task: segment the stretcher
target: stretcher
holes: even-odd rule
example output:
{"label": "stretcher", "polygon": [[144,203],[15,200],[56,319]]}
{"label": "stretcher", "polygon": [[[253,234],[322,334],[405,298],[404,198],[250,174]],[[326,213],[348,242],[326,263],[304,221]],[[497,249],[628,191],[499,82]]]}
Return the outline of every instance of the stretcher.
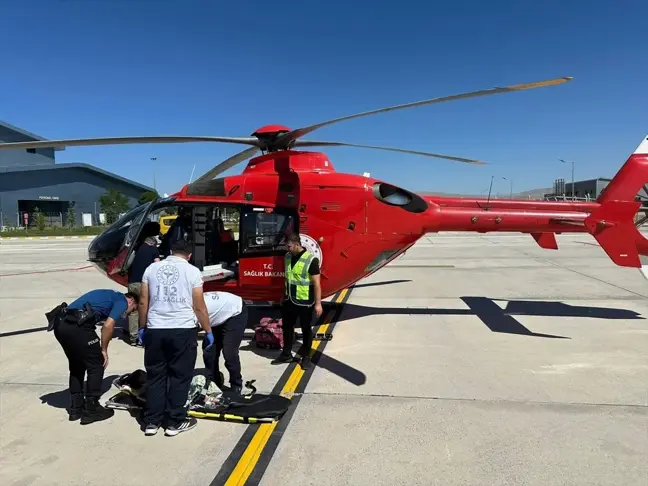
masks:
{"label": "stretcher", "polygon": [[[204,376],[196,375],[192,380],[187,402],[188,416],[203,419],[208,419],[252,424],[257,423],[272,423],[278,421],[285,413],[292,403],[290,399],[276,394],[264,394],[256,393],[253,380],[246,383],[246,394],[239,396],[229,395],[218,389],[213,381],[207,380]],[[135,412],[142,410],[146,403],[146,373],[141,369],[134,372],[121,375],[112,382],[118,392],[106,401],[105,408]]]}

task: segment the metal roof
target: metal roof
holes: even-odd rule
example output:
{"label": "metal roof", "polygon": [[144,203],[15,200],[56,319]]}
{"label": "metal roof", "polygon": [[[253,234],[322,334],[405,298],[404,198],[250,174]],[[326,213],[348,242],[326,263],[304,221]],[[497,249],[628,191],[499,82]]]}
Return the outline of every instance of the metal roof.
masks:
{"label": "metal roof", "polygon": [[59,170],[73,168],[83,169],[100,174],[104,176],[141,189],[144,191],[156,191],[150,187],[125,178],[118,175],[93,166],[85,163],[56,163],[58,164],[46,165],[26,166],[0,167],[0,172],[10,172],[14,173],[19,172],[44,171],[51,170]]}

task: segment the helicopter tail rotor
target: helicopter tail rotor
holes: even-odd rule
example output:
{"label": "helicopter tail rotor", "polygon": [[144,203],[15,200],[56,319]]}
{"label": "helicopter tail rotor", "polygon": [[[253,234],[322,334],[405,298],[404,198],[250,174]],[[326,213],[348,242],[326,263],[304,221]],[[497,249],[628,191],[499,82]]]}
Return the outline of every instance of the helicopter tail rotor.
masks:
{"label": "helicopter tail rotor", "polygon": [[601,205],[584,220],[584,224],[613,262],[620,266],[635,267],[642,267],[641,256],[648,257],[648,239],[640,232],[640,228],[647,220],[648,202],[648,134],[642,142],[624,164],[596,201]]}

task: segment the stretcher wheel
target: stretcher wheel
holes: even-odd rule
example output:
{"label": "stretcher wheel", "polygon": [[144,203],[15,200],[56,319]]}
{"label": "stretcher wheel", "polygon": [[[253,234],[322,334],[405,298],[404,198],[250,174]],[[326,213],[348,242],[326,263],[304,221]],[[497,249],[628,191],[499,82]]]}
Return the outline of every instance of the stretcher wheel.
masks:
{"label": "stretcher wheel", "polygon": [[330,341],[333,337],[332,333],[316,333],[313,338],[315,340],[326,341]]}

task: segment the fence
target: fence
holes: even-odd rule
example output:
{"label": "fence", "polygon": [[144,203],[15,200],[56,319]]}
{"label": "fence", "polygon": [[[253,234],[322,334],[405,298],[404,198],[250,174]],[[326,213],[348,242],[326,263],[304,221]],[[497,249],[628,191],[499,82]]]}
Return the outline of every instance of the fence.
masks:
{"label": "fence", "polygon": [[564,194],[562,195],[544,195],[543,199],[548,201],[581,202],[593,202],[597,199],[592,197],[588,195],[585,197],[573,197],[573,198],[569,195]]}
{"label": "fence", "polygon": [[57,212],[43,212],[37,213],[19,212],[9,213],[0,211],[0,230],[5,231],[13,229],[35,229],[60,228],[67,225],[67,213]]}
{"label": "fence", "polygon": [[39,212],[41,213],[19,211],[13,212],[0,211],[0,232],[28,230],[54,230],[60,228],[77,228],[105,226],[105,218],[103,214],[98,214],[86,213],[76,214],[76,220],[73,224],[69,224],[67,212]]}

